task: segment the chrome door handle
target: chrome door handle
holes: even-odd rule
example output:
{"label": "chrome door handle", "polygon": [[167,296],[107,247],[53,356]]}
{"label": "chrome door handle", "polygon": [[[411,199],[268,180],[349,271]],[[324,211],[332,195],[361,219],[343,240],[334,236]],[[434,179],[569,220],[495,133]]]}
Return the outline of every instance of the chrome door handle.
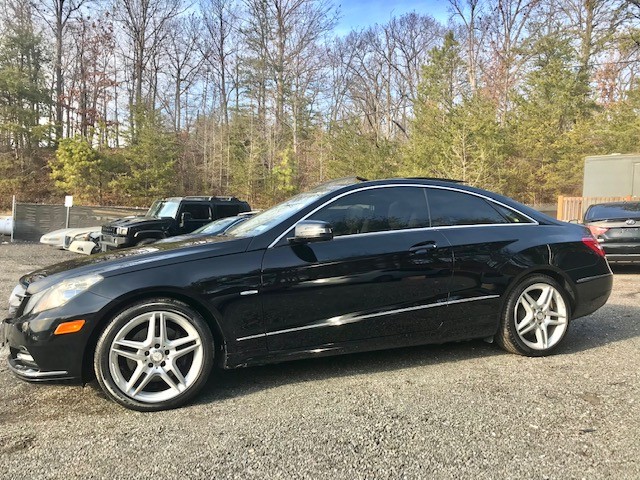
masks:
{"label": "chrome door handle", "polygon": [[437,244],[434,240],[429,242],[424,242],[420,244],[414,246],[409,249],[410,255],[425,255],[437,249]]}

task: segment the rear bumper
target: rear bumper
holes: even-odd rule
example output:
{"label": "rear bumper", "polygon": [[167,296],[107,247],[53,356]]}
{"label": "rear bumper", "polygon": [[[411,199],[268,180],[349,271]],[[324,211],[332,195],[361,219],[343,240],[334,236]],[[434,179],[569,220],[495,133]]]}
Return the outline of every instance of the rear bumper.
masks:
{"label": "rear bumper", "polygon": [[606,243],[601,243],[601,244],[605,252],[607,260],[611,263],[640,263],[640,243]]}
{"label": "rear bumper", "polygon": [[577,281],[576,286],[576,307],[572,317],[576,318],[588,315],[596,311],[606,303],[611,293],[613,284],[613,273],[583,278]]}
{"label": "rear bumper", "polygon": [[609,263],[619,264],[623,263],[628,264],[640,264],[640,254],[606,254],[606,257]]}

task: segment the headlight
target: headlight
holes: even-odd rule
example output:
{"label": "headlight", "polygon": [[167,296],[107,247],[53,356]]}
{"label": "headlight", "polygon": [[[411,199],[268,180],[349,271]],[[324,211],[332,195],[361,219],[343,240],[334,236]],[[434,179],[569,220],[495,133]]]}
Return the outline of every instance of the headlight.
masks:
{"label": "headlight", "polygon": [[116,233],[119,235],[127,235],[129,230],[128,227],[117,227],[116,229]]}
{"label": "headlight", "polygon": [[65,280],[30,297],[25,309],[25,314],[33,313],[34,314],[50,309],[62,306],[75,297],[103,279],[101,275],[87,275]]}
{"label": "headlight", "polygon": [[13,290],[9,298],[9,316],[13,316],[19,307],[23,298],[25,293],[25,289],[22,285],[18,284]]}

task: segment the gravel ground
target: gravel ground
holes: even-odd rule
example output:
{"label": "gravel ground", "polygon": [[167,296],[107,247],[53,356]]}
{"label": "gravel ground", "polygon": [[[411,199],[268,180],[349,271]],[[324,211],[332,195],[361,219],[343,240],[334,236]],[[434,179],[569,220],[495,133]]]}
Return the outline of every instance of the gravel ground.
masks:
{"label": "gravel ground", "polygon": [[[507,354],[493,346],[477,341],[285,363],[280,365],[215,373],[195,404],[174,411],[151,413],[130,412],[107,400],[93,383],[87,386],[24,383],[12,377],[3,361],[0,366],[0,478],[254,478],[394,478],[523,478],[542,479],[594,478],[640,479],[640,269],[617,269],[613,294],[607,305],[593,315],[574,321],[564,348],[551,358],[530,359]],[[69,258],[74,255],[37,245],[0,245],[0,309],[6,309],[6,298],[20,275],[34,268]]]}

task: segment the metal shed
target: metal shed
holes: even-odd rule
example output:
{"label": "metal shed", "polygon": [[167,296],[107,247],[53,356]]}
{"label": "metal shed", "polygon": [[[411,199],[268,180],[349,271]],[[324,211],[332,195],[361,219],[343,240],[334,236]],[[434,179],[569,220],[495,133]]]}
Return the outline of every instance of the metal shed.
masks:
{"label": "metal shed", "polygon": [[640,197],[640,154],[612,154],[610,155],[589,156],[585,158],[583,189],[583,197],[625,197],[629,196]]}

